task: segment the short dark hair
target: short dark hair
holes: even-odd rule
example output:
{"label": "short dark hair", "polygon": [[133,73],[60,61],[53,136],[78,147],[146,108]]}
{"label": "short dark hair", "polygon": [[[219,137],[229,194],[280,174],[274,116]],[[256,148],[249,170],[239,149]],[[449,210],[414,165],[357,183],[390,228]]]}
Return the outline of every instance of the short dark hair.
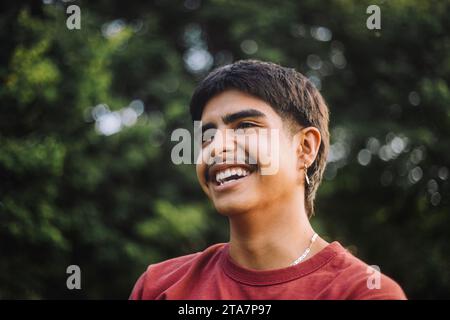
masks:
{"label": "short dark hair", "polygon": [[227,90],[235,89],[254,96],[268,103],[280,116],[283,120],[287,119],[303,127],[313,126],[317,128],[321,134],[321,143],[316,159],[309,168],[308,175],[310,182],[309,186],[305,184],[305,206],[309,219],[314,213],[314,200],[325,170],[329,147],[329,110],[322,96],[315,86],[304,76],[292,68],[283,67],[274,63],[252,60],[242,60],[220,67],[214,70],[201,81],[194,92],[190,104],[190,113],[194,121],[200,121],[205,106],[210,99]]}

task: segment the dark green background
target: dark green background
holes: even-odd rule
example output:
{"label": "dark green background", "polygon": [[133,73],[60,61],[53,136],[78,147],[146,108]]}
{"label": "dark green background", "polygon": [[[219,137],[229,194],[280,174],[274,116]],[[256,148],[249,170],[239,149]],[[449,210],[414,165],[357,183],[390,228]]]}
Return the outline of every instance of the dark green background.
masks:
{"label": "dark green background", "polygon": [[[192,129],[187,106],[195,85],[211,68],[243,58],[268,60],[295,68],[313,79],[328,102],[331,114],[331,152],[324,181],[319,190],[313,226],[328,241],[338,240],[369,264],[380,265],[381,271],[399,281],[409,298],[450,298],[450,221],[449,188],[450,74],[449,1],[426,2],[422,1],[208,1],[188,0],[183,1],[52,2],[26,1],[1,4],[0,29],[0,298],[127,298],[137,278],[150,263],[201,250],[214,243],[228,241],[227,219],[216,213],[198,187],[193,165],[173,165],[170,158],[170,134],[176,127]],[[93,107],[106,103],[114,120],[135,100],[143,101],[144,111],[134,124],[110,135],[102,134],[100,121],[92,118]],[[66,287],[66,267],[72,264],[80,265],[82,273],[82,290],[69,291]],[[367,30],[366,7],[376,3],[381,9],[381,30]],[[81,30],[69,30],[66,25],[68,3],[81,7]],[[192,61],[199,61],[198,70],[192,70]]]}

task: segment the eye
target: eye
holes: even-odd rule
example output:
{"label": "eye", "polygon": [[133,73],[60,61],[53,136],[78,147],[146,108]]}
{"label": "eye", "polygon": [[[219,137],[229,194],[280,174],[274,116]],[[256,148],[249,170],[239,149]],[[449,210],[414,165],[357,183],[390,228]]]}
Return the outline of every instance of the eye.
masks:
{"label": "eye", "polygon": [[210,143],[214,138],[214,136],[204,136],[202,140],[202,143],[205,144]]}
{"label": "eye", "polygon": [[244,129],[253,127],[257,127],[256,126],[254,123],[250,122],[242,122],[238,124],[237,128],[240,129]]}
{"label": "eye", "polygon": [[216,131],[216,129],[207,129],[202,135],[202,143],[203,145],[211,142],[214,138]]}

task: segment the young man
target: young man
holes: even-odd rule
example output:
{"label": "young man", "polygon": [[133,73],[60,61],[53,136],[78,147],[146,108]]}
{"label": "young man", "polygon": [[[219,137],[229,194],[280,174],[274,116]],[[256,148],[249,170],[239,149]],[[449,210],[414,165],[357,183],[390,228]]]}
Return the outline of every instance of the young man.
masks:
{"label": "young man", "polygon": [[201,82],[192,97],[190,109],[193,120],[201,120],[204,135],[200,154],[196,167],[199,183],[219,213],[228,217],[230,228],[230,242],[212,245],[203,251],[150,265],[137,282],[129,299],[406,299],[404,292],[396,282],[372,268],[346,251],[336,240],[330,244],[315,233],[309,221],[314,212],[314,199],[324,171],[329,147],[328,109],[318,90],[301,73],[278,65],[254,60],[245,60],[216,69]]}

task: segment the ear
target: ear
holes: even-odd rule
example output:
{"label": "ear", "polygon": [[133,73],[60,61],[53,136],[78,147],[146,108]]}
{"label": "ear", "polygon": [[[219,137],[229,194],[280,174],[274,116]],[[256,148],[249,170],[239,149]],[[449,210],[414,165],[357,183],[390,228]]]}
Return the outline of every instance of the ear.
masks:
{"label": "ear", "polygon": [[297,154],[298,165],[300,169],[303,169],[305,165],[309,168],[316,158],[318,153],[321,142],[321,136],[320,131],[316,128],[311,126],[309,127],[303,128],[296,134]]}

